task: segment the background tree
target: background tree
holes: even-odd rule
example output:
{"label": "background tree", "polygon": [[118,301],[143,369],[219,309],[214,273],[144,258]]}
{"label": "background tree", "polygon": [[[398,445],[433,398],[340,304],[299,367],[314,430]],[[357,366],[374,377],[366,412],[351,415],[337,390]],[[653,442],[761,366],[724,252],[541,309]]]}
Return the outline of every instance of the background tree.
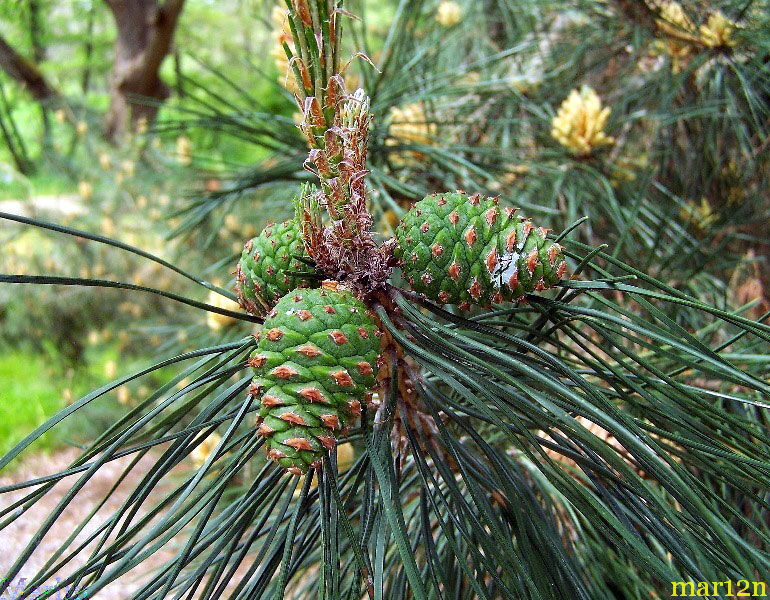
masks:
{"label": "background tree", "polygon": [[[37,100],[43,102],[57,98],[59,94],[48,82],[34,61],[24,57],[9,44],[4,38],[0,36],[0,67],[12,78],[18,82]],[[39,58],[38,51],[35,58]]]}
{"label": "background tree", "polygon": [[[9,468],[48,432],[87,421],[113,392],[141,385],[153,374],[163,380],[111,415],[97,434],[77,438],[83,452],[46,476],[17,477],[0,488],[0,533],[34,514],[34,534],[0,562],[7,579],[24,572],[30,586],[48,584],[98,597],[133,574],[146,573],[128,595],[137,598],[309,598],[627,600],[668,597],[670,581],[761,578],[770,568],[770,440],[767,430],[770,331],[755,251],[767,236],[749,228],[768,219],[767,71],[770,31],[765,1],[649,2],[644,4],[595,0],[373,1],[292,0],[240,15],[258,48],[272,40],[270,59],[209,43],[206,32],[241,30],[182,25],[194,49],[179,62],[186,98],[166,104],[150,136],[128,136],[151,167],[141,174],[150,189],[167,176],[172,159],[201,169],[195,189],[168,203],[171,214],[157,232],[128,244],[112,239],[134,233],[27,218],[4,217],[56,236],[57,246],[118,249],[157,265],[148,277],[65,276],[45,269],[8,271],[1,283],[111,288],[123,302],[148,307],[143,293],[210,312],[214,328],[192,310],[169,311],[139,323],[162,338],[157,350],[132,372],[75,400],[0,458],[0,468]],[[230,275],[243,245],[269,219],[291,218],[298,193],[309,255],[265,235],[249,243],[244,267],[254,276],[276,276],[274,264],[294,256],[311,286],[321,277],[343,279],[359,291],[380,324],[386,346],[375,395],[349,431],[325,437],[317,478],[289,476],[264,458],[284,442],[306,453],[306,438],[275,439],[275,398],[261,397],[263,366],[275,378],[293,377],[304,357],[336,362],[357,354],[338,335],[320,336],[323,352],[303,344],[317,323],[302,310],[284,309],[256,342],[262,316],[233,310]],[[549,292],[530,280],[526,301],[487,308],[446,305],[438,285],[458,280],[479,297],[478,278],[503,262],[493,252],[477,263],[469,250],[500,218],[489,200],[481,217],[478,196],[443,216],[437,195],[419,215],[409,207],[423,195],[459,189],[499,196],[499,209],[519,210],[553,232],[523,224],[505,242],[538,238],[563,245],[570,275]],[[132,485],[124,497],[111,486],[64,536],[54,534],[59,516],[86,496],[88,483],[116,463]],[[406,213],[410,227],[400,244],[414,244],[386,284],[388,241]],[[141,206],[120,172],[102,186],[120,210]],[[333,424],[325,405],[302,403],[285,421],[305,428],[317,409]],[[519,253],[502,256],[508,276],[530,268]],[[333,369],[338,398],[350,400],[343,373]],[[526,250],[534,274],[550,252]],[[285,338],[293,345],[264,356],[265,343]],[[457,267],[438,261],[451,241]],[[163,569],[150,569],[151,557],[165,550]],[[44,541],[56,547],[32,568]],[[299,186],[309,180],[322,185],[322,196]],[[299,375],[312,381],[329,363]],[[265,270],[247,264],[257,250]],[[338,69],[351,87],[343,94]],[[344,319],[336,309],[321,319]],[[204,23],[223,17],[218,7]],[[323,221],[324,207],[338,217]]]}
{"label": "background tree", "polygon": [[164,59],[171,51],[178,20],[184,6],[184,0],[167,0],[162,4],[155,0],[105,0],[113,15],[117,31],[115,46],[115,56],[110,84],[110,105],[105,122],[106,135],[116,141],[132,126],[143,120],[148,124],[153,122],[158,110],[158,104],[166,100],[170,94],[169,86],[160,78],[159,70]]}

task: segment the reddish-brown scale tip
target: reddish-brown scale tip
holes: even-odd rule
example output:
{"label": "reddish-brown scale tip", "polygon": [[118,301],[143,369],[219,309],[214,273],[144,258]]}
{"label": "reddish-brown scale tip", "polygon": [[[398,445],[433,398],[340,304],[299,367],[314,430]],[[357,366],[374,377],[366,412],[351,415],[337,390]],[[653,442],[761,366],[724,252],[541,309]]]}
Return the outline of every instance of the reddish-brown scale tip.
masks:
{"label": "reddish-brown scale tip", "polygon": [[339,419],[336,415],[332,414],[326,414],[324,415],[319,415],[319,417],[327,428],[334,430],[340,430],[340,424]]}
{"label": "reddish-brown scale tip", "polygon": [[347,344],[348,340],[344,333],[338,330],[334,330],[329,333],[329,335],[336,345],[340,345]]}
{"label": "reddish-brown scale tip", "polygon": [[277,341],[281,339],[284,335],[283,331],[279,328],[272,328],[267,332],[266,336],[268,340],[273,341]]}
{"label": "reddish-brown scale tip", "polygon": [[373,368],[371,364],[367,362],[363,361],[356,365],[358,370],[361,375],[367,376],[373,374]]}
{"label": "reddish-brown scale tip", "polygon": [[308,358],[314,358],[321,355],[321,351],[314,346],[309,344],[307,344],[300,347],[295,350],[298,353],[303,355]]}
{"label": "reddish-brown scale tip", "polygon": [[533,249],[528,256],[527,261],[527,267],[531,276],[537,266],[539,259],[539,254],[537,248],[533,248]]}
{"label": "reddish-brown scale tip", "polygon": [[267,357],[263,355],[254,355],[247,361],[247,365],[254,368],[259,368],[263,366],[267,360]]}
{"label": "reddish-brown scale tip", "polygon": [[453,262],[448,271],[449,276],[453,281],[457,281],[460,275],[460,265],[456,261]]}
{"label": "reddish-brown scale tip", "polygon": [[468,290],[469,293],[474,300],[478,300],[481,296],[482,288],[480,284],[476,278],[474,278],[473,282],[470,286]]}
{"label": "reddish-brown scale tip", "polygon": [[256,434],[266,437],[268,437],[274,433],[274,429],[263,423],[262,423],[258,429]]}
{"label": "reddish-brown scale tip", "polygon": [[306,422],[302,416],[290,411],[287,411],[278,416],[280,419],[295,425],[306,426]]}
{"label": "reddish-brown scale tip", "polygon": [[516,239],[516,229],[512,228],[506,238],[506,250],[512,253],[515,247]]}
{"label": "reddish-brown scale tip", "polygon": [[287,365],[281,365],[274,368],[269,374],[280,379],[290,379],[298,374],[297,370]]}
{"label": "reddish-brown scale tip", "polygon": [[493,273],[498,263],[497,250],[493,248],[488,255],[485,262],[487,269],[490,274]]}
{"label": "reddish-brown scale tip", "polygon": [[274,396],[265,394],[261,400],[262,405],[268,408],[283,405],[283,402],[278,398]]}
{"label": "reddish-brown scale tip", "polygon": [[308,439],[300,437],[295,438],[290,438],[284,441],[283,443],[288,446],[292,447],[298,450],[312,451],[314,448]]}
{"label": "reddish-brown scale tip", "polygon": [[472,247],[475,243],[477,237],[474,226],[472,226],[465,232],[464,238],[469,247]]}
{"label": "reddish-brown scale tip", "polygon": [[334,380],[336,384],[342,387],[353,387],[354,383],[351,378],[347,371],[342,370],[330,373],[330,375]]}
{"label": "reddish-brown scale tip", "polygon": [[320,442],[329,450],[333,450],[336,444],[336,439],[332,436],[324,435],[320,435],[315,438]]}
{"label": "reddish-brown scale tip", "polygon": [[359,400],[352,400],[347,404],[351,415],[356,417],[361,415],[361,404]]}
{"label": "reddish-brown scale tip", "polygon": [[555,267],[556,260],[559,254],[560,248],[558,244],[553,244],[548,250],[548,255],[549,263],[551,267]]}
{"label": "reddish-brown scale tip", "polygon": [[314,403],[329,404],[328,400],[321,391],[315,388],[305,388],[298,391],[298,394],[310,402]]}

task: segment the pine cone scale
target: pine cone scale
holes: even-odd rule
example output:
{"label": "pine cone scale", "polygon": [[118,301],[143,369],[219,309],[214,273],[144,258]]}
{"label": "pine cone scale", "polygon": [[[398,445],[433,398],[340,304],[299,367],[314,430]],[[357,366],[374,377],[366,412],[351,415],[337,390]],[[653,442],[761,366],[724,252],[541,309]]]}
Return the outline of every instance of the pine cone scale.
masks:
{"label": "pine cone scale", "polygon": [[335,285],[333,289],[297,289],[284,296],[270,313],[256,349],[248,362],[254,370],[252,392],[261,395],[259,433],[267,438],[268,456],[294,473],[303,473],[312,465],[316,465],[360,412],[361,403],[375,383],[377,361],[380,351],[380,333],[377,325],[363,304],[348,290]]}
{"label": "pine cone scale", "polygon": [[430,196],[417,203],[396,230],[398,244],[395,253],[402,267],[404,277],[413,289],[436,301],[466,308],[473,304],[488,307],[502,302],[519,300],[527,293],[544,290],[557,284],[565,274],[566,264],[559,244],[546,239],[547,230],[534,227],[530,221],[516,215],[513,209],[500,209],[496,199],[468,196],[460,192]]}
{"label": "pine cone scale", "polygon": [[249,313],[262,315],[266,314],[284,294],[293,289],[311,287],[313,283],[310,279],[289,273],[307,273],[311,268],[296,257],[307,258],[302,233],[301,224],[294,218],[279,224],[268,226],[256,237],[246,243],[236,271],[236,293],[242,307]]}

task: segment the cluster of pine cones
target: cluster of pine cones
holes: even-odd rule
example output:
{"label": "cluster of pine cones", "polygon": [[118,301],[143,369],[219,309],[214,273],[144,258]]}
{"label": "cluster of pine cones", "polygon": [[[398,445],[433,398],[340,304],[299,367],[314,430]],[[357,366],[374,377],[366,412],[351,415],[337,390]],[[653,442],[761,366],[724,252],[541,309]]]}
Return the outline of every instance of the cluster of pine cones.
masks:
{"label": "cluster of pine cones", "polygon": [[[324,274],[316,272],[305,249],[301,224],[296,218],[268,228],[246,244],[236,272],[236,290],[241,306],[250,313],[267,316],[249,364],[255,372],[250,394],[260,399],[259,433],[266,437],[267,455],[295,475],[305,473],[309,467],[319,467],[325,452],[333,448],[361,411],[362,404],[370,399],[379,364],[382,331],[367,305],[342,284],[324,279]],[[431,195],[416,203],[396,229],[394,257],[411,289],[437,303],[458,305],[461,310],[521,300],[526,294],[551,288],[564,277],[567,267],[560,245],[547,239],[547,230],[537,227],[510,208],[499,208],[497,199],[457,192]]]}

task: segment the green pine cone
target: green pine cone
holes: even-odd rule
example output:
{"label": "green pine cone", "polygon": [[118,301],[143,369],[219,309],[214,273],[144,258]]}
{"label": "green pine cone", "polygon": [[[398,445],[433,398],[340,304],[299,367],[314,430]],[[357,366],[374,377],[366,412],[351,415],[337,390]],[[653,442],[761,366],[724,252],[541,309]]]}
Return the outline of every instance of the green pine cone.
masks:
{"label": "green pine cone", "polygon": [[320,289],[297,289],[284,296],[270,313],[264,324],[257,347],[248,362],[255,372],[250,394],[262,397],[259,415],[259,433],[267,438],[267,455],[294,474],[305,473],[310,465],[317,466],[326,451],[334,448],[337,438],[360,413],[362,403],[375,383],[381,334],[371,313],[350,291],[334,282],[325,282]]}
{"label": "green pine cone", "polygon": [[396,230],[397,245],[395,254],[401,264],[403,275],[414,291],[421,293],[430,299],[445,304],[457,304],[466,311],[473,304],[488,307],[494,304],[521,299],[525,294],[546,289],[555,285],[565,276],[567,266],[560,245],[546,239],[547,230],[534,227],[530,220],[515,215],[515,209],[499,208],[497,199],[455,192],[429,196],[416,203]]}
{"label": "green pine cone", "polygon": [[290,219],[280,224],[267,226],[258,236],[247,242],[236,270],[236,285],[235,290],[242,308],[251,314],[262,315],[268,312],[284,294],[296,288],[309,287],[313,286],[313,280],[287,274],[293,272],[311,272],[312,268],[300,261],[294,256],[307,256],[302,237],[301,224],[295,219]]}

